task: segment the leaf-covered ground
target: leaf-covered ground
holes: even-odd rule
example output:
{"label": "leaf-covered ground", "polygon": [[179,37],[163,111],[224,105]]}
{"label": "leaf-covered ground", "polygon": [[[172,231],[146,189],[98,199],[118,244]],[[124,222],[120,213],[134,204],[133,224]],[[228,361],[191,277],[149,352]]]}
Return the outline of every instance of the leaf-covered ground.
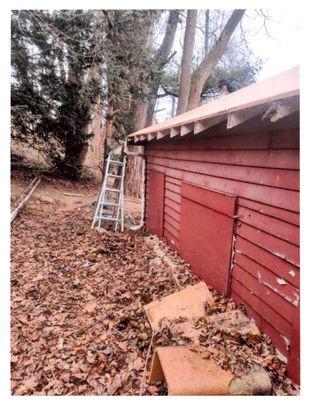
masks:
{"label": "leaf-covered ground", "polygon": [[[113,234],[109,235],[89,229],[91,223],[92,209],[85,207],[63,212],[56,204],[42,205],[39,200],[30,201],[12,224],[11,305],[12,393],[16,395],[29,394],[43,395],[70,394],[138,394],[151,334],[142,306],[155,299],[177,290],[168,268],[150,261],[156,257],[138,234],[133,233]],[[195,280],[187,270],[179,276],[183,284],[190,284]]]}
{"label": "leaf-covered ground", "polygon": [[[158,260],[141,235],[134,233],[99,232],[90,229],[93,210],[90,205],[72,209],[64,208],[57,202],[46,202],[33,197],[12,224],[11,302],[11,365],[12,395],[129,395],[166,393],[163,386],[148,386],[147,381],[142,384],[144,368],[152,333],[142,306],[158,298],[179,290],[168,267]],[[203,321],[198,321],[203,330],[201,341],[207,355],[224,368],[235,368],[235,363],[240,362],[244,365],[260,364],[268,370],[272,378],[274,394],[293,394],[297,388],[285,377],[286,367],[277,357],[269,339],[263,336],[260,343],[252,343],[232,338],[225,338],[217,332],[212,332]],[[173,336],[173,330],[166,326],[154,339],[154,345],[185,344],[184,338]],[[187,266],[179,262],[177,270],[177,277],[181,287],[198,282]],[[205,311],[209,314],[235,308],[234,303],[213,291],[216,301],[215,309]]]}

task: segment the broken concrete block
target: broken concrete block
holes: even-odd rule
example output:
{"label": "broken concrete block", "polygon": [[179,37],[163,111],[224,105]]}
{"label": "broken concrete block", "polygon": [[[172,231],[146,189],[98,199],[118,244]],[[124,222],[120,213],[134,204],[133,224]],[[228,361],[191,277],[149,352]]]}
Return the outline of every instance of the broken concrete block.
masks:
{"label": "broken concrete block", "polygon": [[230,311],[223,313],[215,314],[207,318],[207,321],[212,323],[214,327],[218,329],[218,330],[227,334],[245,336],[249,335],[252,336],[259,336],[260,332],[256,324],[247,317],[239,310]]}
{"label": "broken concrete block", "polygon": [[231,372],[223,370],[212,361],[203,359],[200,354],[192,351],[189,347],[183,346],[177,346],[173,347],[162,347],[156,348],[153,358],[150,376],[150,385],[160,380],[166,381],[169,395],[225,395],[229,394],[229,385],[234,376]]}
{"label": "broken concrete block", "polygon": [[213,298],[207,286],[203,281],[198,284],[191,286],[158,300],[145,305],[144,308],[153,331],[158,331],[160,328],[160,322],[164,320],[175,320],[181,318],[187,320],[191,320],[195,318],[199,318],[205,316],[205,310],[204,306],[205,302],[212,303],[214,302]]}

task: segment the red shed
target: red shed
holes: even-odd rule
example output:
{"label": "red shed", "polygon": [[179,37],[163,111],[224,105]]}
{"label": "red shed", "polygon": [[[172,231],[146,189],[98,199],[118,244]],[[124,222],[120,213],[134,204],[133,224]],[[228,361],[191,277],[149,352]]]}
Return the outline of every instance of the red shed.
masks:
{"label": "red shed", "polygon": [[171,244],[191,266],[192,270],[209,285],[229,295],[238,303],[242,303],[260,328],[271,337],[275,346],[287,357],[290,377],[299,383],[300,336],[299,331],[299,92],[299,69],[297,67],[262,82],[257,83],[161,123],[144,129],[130,135],[135,144],[144,145],[147,165],[146,194],[146,226],[150,232],[166,238]]}

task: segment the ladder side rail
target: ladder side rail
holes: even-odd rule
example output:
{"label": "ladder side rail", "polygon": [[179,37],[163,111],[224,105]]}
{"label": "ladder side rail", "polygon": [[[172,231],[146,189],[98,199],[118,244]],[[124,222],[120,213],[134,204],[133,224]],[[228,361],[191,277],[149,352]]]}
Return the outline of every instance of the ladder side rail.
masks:
{"label": "ladder side rail", "polygon": [[[101,188],[100,195],[99,195],[96,208],[92,224],[92,227],[93,229],[98,219],[98,216],[100,212],[102,209],[102,204],[104,192],[104,187],[106,182],[108,169],[109,166],[110,154],[107,159],[106,165],[105,176],[104,174],[103,184]],[[100,220],[99,222],[99,228],[100,226]],[[100,207],[101,205],[101,209],[100,211]]]}
{"label": "ladder side rail", "polygon": [[99,214],[99,227],[101,227],[102,219],[104,208],[104,204],[106,188],[108,176],[110,164],[111,159],[110,157],[110,153],[109,153],[106,166],[104,180],[102,188],[102,195],[100,203],[101,203],[101,206]]}
{"label": "ladder side rail", "polygon": [[126,156],[124,156],[123,163],[122,175],[121,182],[121,193],[120,191],[121,197],[121,232],[125,231],[124,230],[124,180],[126,168]]}
{"label": "ladder side rail", "polygon": [[[100,219],[99,219],[102,212],[103,205],[104,193],[105,195],[104,186],[104,179],[103,182],[101,190],[98,201],[98,205],[96,215],[96,221],[100,222],[99,223],[99,227],[101,226]],[[104,178],[105,180],[105,177]]]}
{"label": "ladder side rail", "polygon": [[118,229],[119,223],[120,221],[121,227],[121,232],[123,229],[122,219],[123,213],[123,183],[125,170],[126,162],[125,155],[122,162],[121,171],[121,176],[119,184],[119,196],[117,213],[117,217],[115,225],[115,231],[119,230]]}
{"label": "ladder side rail", "polygon": [[115,222],[115,226],[114,230],[116,231],[118,230],[119,218],[120,211],[120,207],[118,207],[117,212],[116,220]]}

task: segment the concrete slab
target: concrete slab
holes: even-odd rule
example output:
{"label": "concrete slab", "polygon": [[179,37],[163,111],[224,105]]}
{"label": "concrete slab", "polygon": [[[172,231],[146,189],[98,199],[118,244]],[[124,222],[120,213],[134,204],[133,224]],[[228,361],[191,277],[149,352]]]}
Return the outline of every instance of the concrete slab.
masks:
{"label": "concrete slab", "polygon": [[207,286],[203,281],[198,284],[191,286],[158,300],[145,305],[144,308],[153,331],[158,331],[160,328],[160,322],[164,320],[173,320],[178,319],[191,320],[195,318],[199,318],[205,316],[205,311],[204,306],[205,302],[212,304],[214,300]]}
{"label": "concrete slab", "polygon": [[188,346],[177,346],[173,347],[158,347],[155,351],[152,362],[150,377],[150,385],[160,380],[166,380],[169,395],[229,395],[229,386],[234,376],[230,371],[226,371],[217,366],[213,361],[203,359],[201,355],[197,352],[193,352]]}

